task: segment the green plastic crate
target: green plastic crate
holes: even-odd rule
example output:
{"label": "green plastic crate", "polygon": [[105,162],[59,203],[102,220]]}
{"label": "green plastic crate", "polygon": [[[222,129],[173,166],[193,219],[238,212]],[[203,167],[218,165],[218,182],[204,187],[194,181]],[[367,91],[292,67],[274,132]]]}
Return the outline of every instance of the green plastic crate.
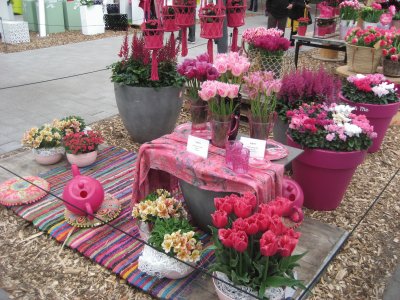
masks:
{"label": "green plastic crate", "polygon": [[[64,0],[63,2],[64,20],[65,24],[65,28],[68,30],[81,30],[81,22],[79,5],[79,1],[66,1]],[[77,9],[73,8],[77,7]]]}
{"label": "green plastic crate", "polygon": [[24,0],[23,3],[23,20],[27,22],[28,22],[28,26],[30,31],[38,32],[38,22],[36,6],[35,0]]}

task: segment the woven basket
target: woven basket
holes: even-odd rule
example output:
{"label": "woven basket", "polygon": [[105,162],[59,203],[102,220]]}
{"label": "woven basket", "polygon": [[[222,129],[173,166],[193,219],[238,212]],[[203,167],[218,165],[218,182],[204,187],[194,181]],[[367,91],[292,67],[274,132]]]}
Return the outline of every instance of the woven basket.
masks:
{"label": "woven basket", "polygon": [[369,47],[353,46],[355,45],[346,44],[347,58],[348,59],[347,63],[349,71],[357,73],[365,73],[363,74],[375,73],[381,59],[382,54],[382,50]]}
{"label": "woven basket", "polygon": [[393,60],[383,58],[382,61],[383,69],[383,73],[385,76],[394,77],[400,77],[400,64],[399,62],[391,61]]}

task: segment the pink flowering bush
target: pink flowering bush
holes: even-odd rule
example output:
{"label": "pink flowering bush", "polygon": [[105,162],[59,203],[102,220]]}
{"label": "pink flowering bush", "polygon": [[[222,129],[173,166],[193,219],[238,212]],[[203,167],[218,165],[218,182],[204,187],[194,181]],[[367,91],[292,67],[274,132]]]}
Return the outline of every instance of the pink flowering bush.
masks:
{"label": "pink flowering bush", "polygon": [[370,74],[366,75],[358,74],[357,75],[349,76],[344,84],[342,88],[342,93],[344,97],[351,101],[358,103],[381,104],[388,104],[400,101],[397,94],[397,90],[394,84],[386,79],[382,74]]}
{"label": "pink flowering bush", "polygon": [[239,89],[239,85],[235,84],[231,84],[217,81],[206,81],[201,84],[201,88],[198,93],[201,99],[208,102],[209,109],[214,116],[224,116],[231,115],[234,111],[236,107],[233,101],[234,98],[238,97]]}
{"label": "pink flowering bush", "polygon": [[265,71],[256,71],[258,72],[253,72],[243,78],[244,80],[244,88],[247,93],[250,100],[252,118],[258,120],[262,122],[268,122],[270,119],[272,113],[274,113],[276,104],[276,96],[279,92],[281,87],[281,80],[277,79],[274,79],[274,73]]}
{"label": "pink flowering bush", "polygon": [[205,53],[196,57],[196,59],[185,59],[182,63],[178,65],[177,69],[178,73],[184,77],[186,81],[186,91],[190,99],[194,102],[198,101],[198,92],[200,88],[201,83],[207,80],[214,80],[218,78],[219,74],[217,70],[209,61],[208,54]]}
{"label": "pink flowering bush", "polygon": [[347,33],[345,39],[347,43],[357,46],[369,47],[373,47],[376,45],[380,46],[384,45],[384,40],[386,31],[382,29],[369,27],[368,29],[362,29],[358,27],[355,27]]}
{"label": "pink flowering bush", "polygon": [[[211,270],[224,273],[233,284],[252,288],[263,299],[265,291],[268,287],[295,286],[304,288],[302,282],[295,279],[293,271],[294,267],[298,266],[297,261],[305,255],[292,255],[301,234],[286,227],[282,221],[282,216],[286,216],[292,205],[291,201],[285,198],[278,197],[276,200],[257,206],[255,195],[246,192],[242,197],[233,194],[224,198],[214,198],[216,210],[212,217],[215,228],[211,226],[215,250],[215,262]],[[293,211],[294,220],[300,215],[302,210],[298,208]],[[298,218],[295,222],[301,222]]]}
{"label": "pink flowering bush", "polygon": [[385,40],[381,41],[381,46],[383,46],[382,53],[383,56],[387,59],[389,59],[395,62],[398,62],[400,57],[400,33],[399,33],[394,30],[387,30],[385,36]]}
{"label": "pink flowering bush", "polygon": [[250,63],[247,57],[242,56],[235,52],[230,52],[227,54],[218,54],[214,60],[214,65],[220,76],[219,80],[226,83],[237,84],[241,84],[243,76],[246,74],[250,67]]}
{"label": "pink flowering bush", "polygon": [[334,103],[330,105],[322,104],[305,104],[298,109],[292,111],[288,111],[287,115],[290,121],[289,126],[288,133],[295,142],[304,147],[336,151],[351,151],[366,150],[372,145],[372,139],[377,136],[365,115],[356,115],[351,112],[356,108],[346,105],[341,105]]}
{"label": "pink flowering bush", "polygon": [[299,69],[285,75],[282,79],[282,85],[278,95],[278,98],[276,106],[276,110],[281,119],[286,122],[287,120],[286,113],[290,110],[296,109],[303,103],[321,103],[325,102],[330,103],[335,102],[337,93],[340,89],[341,83],[339,79],[325,71],[322,67],[320,69],[316,71],[305,69]]}

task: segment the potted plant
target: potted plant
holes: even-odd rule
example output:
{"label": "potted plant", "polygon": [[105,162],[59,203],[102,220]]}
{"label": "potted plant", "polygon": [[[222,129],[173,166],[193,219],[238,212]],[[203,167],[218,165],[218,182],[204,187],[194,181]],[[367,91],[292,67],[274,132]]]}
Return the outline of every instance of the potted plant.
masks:
{"label": "potted plant", "polygon": [[382,50],[380,47],[380,41],[384,39],[385,35],[385,31],[378,28],[373,28],[363,29],[356,27],[349,31],[345,39],[346,41],[347,63],[349,71],[360,73],[375,73],[382,56]]}
{"label": "potted plant", "polygon": [[267,140],[272,129],[276,118],[276,114],[275,110],[276,104],[276,95],[278,94],[281,87],[281,80],[275,80],[273,72],[259,71],[252,72],[247,76],[244,77],[244,87],[250,101],[250,112],[248,115],[249,120],[250,136],[251,138]]}
{"label": "potted plant", "polygon": [[61,119],[60,120],[56,119],[53,122],[53,126],[57,128],[61,131],[63,137],[68,134],[82,131],[86,128],[86,124],[82,117],[78,116],[76,116],[70,115],[72,116],[68,116]]}
{"label": "potted plant", "polygon": [[[201,86],[200,90],[198,93],[201,99],[208,102],[209,108],[211,115],[211,143],[215,146],[221,148],[225,148],[228,137],[238,128],[239,118],[234,113],[236,106],[233,100],[238,97],[239,85],[226,83],[217,81],[205,81]],[[232,130],[231,126],[233,118],[234,126]]]}
{"label": "potted plant", "polygon": [[81,0],[78,6],[80,10],[81,23],[82,29],[82,34],[87,35],[91,35],[100,34],[105,32],[105,26],[103,18],[103,13],[102,0]]}
{"label": "potted plant", "polygon": [[157,189],[155,192],[151,193],[143,200],[133,206],[132,213],[132,217],[136,219],[136,221],[141,239],[147,242],[150,236],[152,230],[157,219],[181,218],[187,216],[187,214],[183,207],[181,202],[172,197],[172,195],[167,190],[161,189]]}
{"label": "potted plant", "polygon": [[288,126],[287,111],[299,108],[302,103],[319,103],[326,102],[331,103],[336,101],[337,92],[340,88],[341,83],[339,79],[325,71],[322,67],[316,71],[305,69],[300,69],[289,73],[282,78],[282,85],[277,97],[276,110],[278,116],[273,131],[274,139],[281,143],[286,144],[286,133]]}
{"label": "potted plant", "polygon": [[[257,210],[255,209],[256,203],[256,198],[249,193],[241,197],[234,195],[215,199],[216,210],[212,217],[215,228],[211,227],[215,250],[215,261],[211,269],[215,272],[215,276],[223,281],[214,279],[214,283],[219,299],[248,299],[249,295],[241,291],[244,291],[262,299],[266,298],[285,299],[285,287],[304,287],[301,281],[297,280],[293,269],[297,266],[299,259],[305,255],[292,255],[300,237],[299,233],[285,226],[283,222],[283,217],[291,205],[290,200],[283,198],[279,198],[266,204],[259,205]],[[234,286],[227,285],[226,281]]]}
{"label": "potted plant", "polygon": [[246,0],[227,0],[226,4],[227,26],[233,28],[232,38],[231,51],[236,52],[238,51],[238,27],[244,26],[245,21],[247,2]]}
{"label": "potted plant", "polygon": [[66,152],[67,159],[71,165],[74,164],[80,167],[85,167],[90,165],[96,161],[98,145],[100,145],[104,141],[100,133],[100,132],[89,130],[90,131],[82,132],[70,133],[63,137],[63,142]]}
{"label": "potted plant", "polygon": [[207,125],[208,109],[207,111],[208,104],[199,97],[198,92],[202,83],[207,80],[214,80],[218,78],[219,74],[215,67],[209,62],[208,54],[205,53],[196,57],[195,59],[185,59],[177,68],[178,73],[184,77],[186,82],[186,92],[185,94],[190,104],[190,109],[192,125],[192,134],[201,137],[206,133]]}
{"label": "potted plant", "polygon": [[61,160],[65,151],[61,144],[62,138],[62,134],[60,130],[56,127],[50,124],[45,124],[38,128],[34,127],[27,131],[25,133],[22,140],[22,145],[31,148],[34,154],[34,157],[37,163],[44,165],[49,165],[57,163]]}
{"label": "potted plant", "polygon": [[348,1],[344,1],[339,5],[340,11],[340,19],[341,17],[340,26],[340,39],[344,39],[349,29],[353,28],[356,24],[359,15],[360,5],[358,1],[357,0],[353,1],[352,1],[346,0]]}
{"label": "potted plant", "polygon": [[149,245],[145,245],[142,254],[139,258],[138,265],[139,270],[153,276],[172,279],[179,279],[185,277],[195,270],[194,265],[200,260],[202,249],[202,244],[199,235],[186,219],[169,218],[167,219],[157,219],[151,232],[148,242]]}
{"label": "potted plant", "polygon": [[389,81],[381,74],[370,74],[366,75],[358,74],[357,75],[349,76],[343,86],[341,94],[339,95],[341,101],[356,108],[355,114],[362,114],[366,116],[373,126],[378,136],[373,142],[372,146],[367,151],[371,153],[379,150],[388,127],[392,118],[397,112],[400,106],[400,102],[395,85]]}
{"label": "potted plant", "polygon": [[143,36],[139,36],[135,33],[132,39],[131,48],[128,42],[128,36],[125,37],[119,56],[121,60],[111,65],[110,67],[112,71],[111,81],[114,82],[114,89],[119,113],[125,126],[129,133],[135,141],[141,143],[149,141],[171,132],[174,128],[182,105],[182,87],[184,83],[184,78],[180,76],[176,69],[177,63],[176,59],[179,46],[173,47],[170,39],[162,48],[157,51],[158,68],[159,80],[155,81],[150,79],[152,65],[152,61],[149,50],[145,48]]}
{"label": "potted plant", "polygon": [[333,18],[326,18],[328,19],[322,18],[316,18],[316,35],[320,37],[324,37],[326,34],[330,34],[334,32],[334,30],[332,30],[332,27],[336,27],[336,20]]}
{"label": "potted plant", "polygon": [[383,75],[391,77],[400,77],[400,66],[399,62],[400,52],[400,34],[396,33],[392,34],[391,32],[387,32],[386,39],[382,42],[383,46],[382,53],[382,57]]}
{"label": "potted plant", "polygon": [[364,7],[361,9],[360,16],[364,23],[363,24],[363,28],[366,29],[369,27],[377,27],[379,21],[381,16],[384,12],[380,3],[373,2],[371,6]]}
{"label": "potted plant", "polygon": [[307,17],[302,17],[297,20],[299,24],[298,26],[297,33],[297,34],[301,36],[305,36],[310,19]]}
{"label": "potted plant", "polygon": [[299,108],[286,113],[290,120],[288,132],[288,145],[305,150],[302,154],[292,162],[293,177],[302,187],[304,194],[304,206],[316,210],[333,210],[338,207],[358,165],[362,163],[369,147],[372,143],[372,139],[376,137],[373,126],[371,126],[365,115],[358,115],[351,113],[355,108],[346,105],[330,104],[305,104]]}

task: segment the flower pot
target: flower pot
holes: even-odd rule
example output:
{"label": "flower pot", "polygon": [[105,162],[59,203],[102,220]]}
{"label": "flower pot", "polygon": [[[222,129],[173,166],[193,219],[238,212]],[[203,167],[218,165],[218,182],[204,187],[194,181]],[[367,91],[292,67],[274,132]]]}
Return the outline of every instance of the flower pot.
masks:
{"label": "flower pot", "polygon": [[150,236],[152,229],[152,224],[150,223],[144,222],[140,220],[137,220],[136,223],[140,237],[143,241],[147,242]]}
{"label": "flower pot", "polygon": [[153,29],[155,30],[144,29],[143,32],[145,44],[145,48],[147,49],[154,50],[159,49],[163,47],[163,43],[164,31],[161,29]]}
{"label": "flower pot", "polygon": [[245,15],[246,7],[244,6],[235,6],[231,7],[227,6],[227,26],[232,28],[236,27],[240,27],[244,25],[245,23]]}
{"label": "flower pot", "polygon": [[349,100],[339,93],[339,99],[346,104],[356,108],[357,109],[353,112],[358,115],[365,115],[370,122],[370,124],[374,126],[374,130],[377,134],[377,137],[373,141],[372,145],[368,150],[369,153],[373,153],[379,150],[382,143],[387,130],[392,119],[399,109],[400,105],[400,102],[389,104],[378,104],[356,103]]}
{"label": "flower pot", "polygon": [[394,26],[397,30],[400,29],[400,20],[392,20],[392,26]]}
{"label": "flower pot", "polygon": [[[211,16],[203,16],[205,17],[200,16],[201,28],[200,37],[207,39],[216,39],[221,38],[223,34],[222,29],[223,31],[223,17],[215,16],[209,17]],[[214,20],[211,22],[207,22],[208,18]]]}
{"label": "flower pot", "polygon": [[80,6],[80,13],[82,29],[82,34],[87,35],[91,35],[100,34],[105,32],[105,26],[103,18],[103,10],[102,5],[95,5],[89,6],[83,5],[85,6]]}
{"label": "flower pot", "polygon": [[[340,204],[347,188],[358,165],[362,163],[366,155],[367,151],[360,151],[340,152],[316,149],[309,149],[305,148],[303,153],[292,162],[293,175],[293,179],[300,185],[303,190],[304,196],[304,206],[308,208],[320,211],[327,211],[336,209]],[[302,146],[293,141],[290,136],[287,136],[288,145],[294,147],[302,149]]]}
{"label": "flower pot", "polygon": [[363,23],[363,29],[368,29],[366,28],[371,27],[375,28],[378,27],[378,23],[366,22],[365,20]]}
{"label": "flower pot", "polygon": [[157,89],[145,87],[133,87],[124,85],[114,84],[114,90],[118,109],[125,127],[135,142],[144,143],[160,137],[173,131],[182,106],[182,88],[176,87],[162,87]]}
{"label": "flower pot", "polygon": [[62,158],[65,152],[64,148],[62,147],[57,147],[53,148],[43,148],[33,149],[34,157],[36,162],[42,165],[51,165],[59,162]]}
{"label": "flower pot", "polygon": [[287,144],[287,137],[286,133],[289,127],[289,124],[284,122],[280,117],[277,117],[273,129],[273,139],[278,142],[285,145]]}
{"label": "flower pot", "polygon": [[372,47],[365,47],[357,46],[349,44],[346,44],[347,60],[348,70],[357,73],[365,73],[363,74],[371,73],[375,73],[381,59],[382,53],[382,49],[376,49]]}
{"label": "flower pot", "polygon": [[351,20],[342,20],[340,21],[339,38],[343,40],[344,40],[347,34],[347,32],[355,26],[355,21]]}
{"label": "flower pot", "polygon": [[323,35],[324,37],[326,33],[327,35],[327,27],[325,26],[318,26],[316,27],[317,31],[317,36],[323,37]]}
{"label": "flower pot", "polygon": [[[213,282],[217,293],[218,299],[223,300],[238,300],[249,299],[253,298],[246,293],[240,291],[242,290],[255,295],[258,296],[257,292],[250,288],[251,287],[243,286],[233,287],[223,282],[213,278]],[[268,299],[281,300],[285,299],[285,289],[278,287],[280,288],[267,288],[264,295]],[[233,285],[234,285],[228,278],[226,275],[220,272],[214,272],[213,275],[218,278]]]}
{"label": "flower pot", "polygon": [[97,150],[94,151],[86,153],[73,154],[71,153],[66,153],[66,156],[68,161],[71,165],[74,164],[78,166],[79,167],[84,167],[88,166],[92,164],[96,161],[97,155]]}
{"label": "flower pot", "polygon": [[300,36],[304,36],[306,35],[307,27],[308,26],[298,26],[297,30],[297,34]]}
{"label": "flower pot", "polygon": [[400,63],[397,61],[393,61],[390,59],[383,58],[382,61],[383,69],[383,73],[385,76],[394,77],[400,77]]}

